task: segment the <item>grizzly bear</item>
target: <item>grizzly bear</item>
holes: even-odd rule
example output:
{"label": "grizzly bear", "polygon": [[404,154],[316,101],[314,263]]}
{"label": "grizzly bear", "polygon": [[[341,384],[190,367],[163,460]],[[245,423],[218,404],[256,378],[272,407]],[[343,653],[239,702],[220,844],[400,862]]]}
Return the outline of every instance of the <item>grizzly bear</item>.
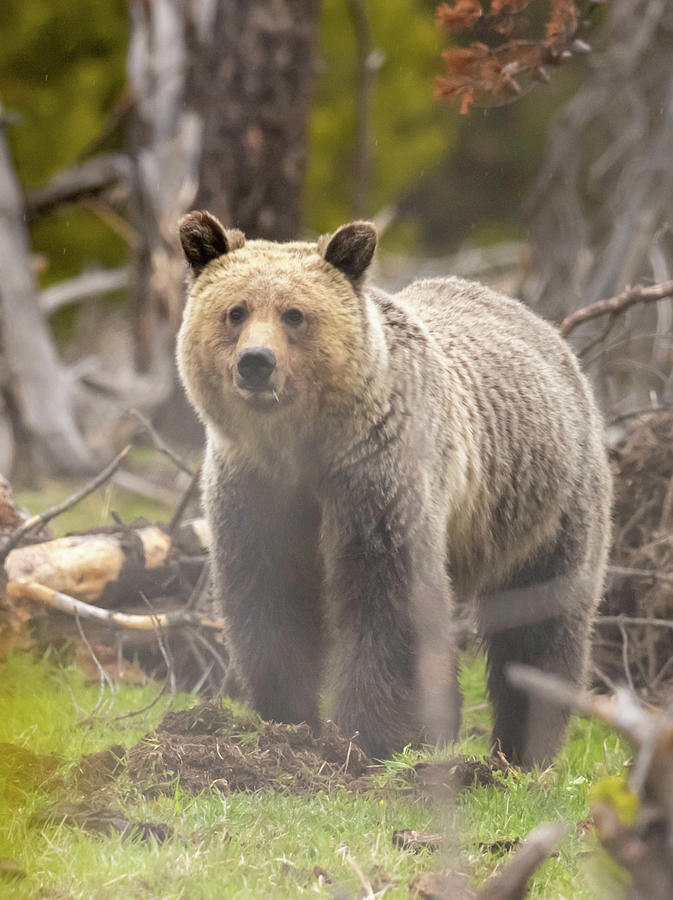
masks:
{"label": "grizzly bear", "polygon": [[602,588],[609,535],[610,477],[603,446],[601,419],[575,358],[555,329],[519,302],[458,278],[422,280],[391,296],[364,284],[376,243],[375,229],[368,222],[353,222],[314,243],[248,240],[206,212],[191,212],[180,221],[180,238],[191,272],[191,286],[177,345],[178,366],[190,401],[206,426],[207,444],[203,473],[205,507],[213,535],[214,592],[226,623],[225,637],[235,682],[264,718],[319,726],[319,699],[324,692],[330,716],[372,756],[384,759],[413,741],[448,741],[456,736],[460,712],[456,645],[470,610],[488,651],[488,691],[494,708],[493,740],[510,760],[526,765],[548,763],[562,743],[568,713],[515,691],[504,674],[507,662],[522,662],[581,685],[587,669],[592,618]]}

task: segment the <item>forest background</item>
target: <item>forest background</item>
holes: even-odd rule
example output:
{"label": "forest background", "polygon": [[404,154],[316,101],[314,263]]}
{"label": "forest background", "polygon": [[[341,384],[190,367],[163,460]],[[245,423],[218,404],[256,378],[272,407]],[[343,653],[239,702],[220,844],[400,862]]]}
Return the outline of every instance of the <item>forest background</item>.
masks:
{"label": "forest background", "polygon": [[[554,68],[549,85],[529,78],[522,91],[474,107],[468,116],[433,97],[445,47],[457,40],[437,26],[437,5],[429,0],[264,2],[253,4],[111,2],[92,10],[81,0],[67,0],[57,8],[45,0],[7,0],[0,11],[0,92],[3,126],[20,189],[8,230],[29,226],[30,257],[23,261],[6,245],[4,267],[29,268],[37,289],[24,283],[23,311],[39,306],[31,327],[11,330],[17,315],[3,309],[1,470],[21,479],[38,469],[77,475],[92,468],[119,435],[119,421],[131,404],[196,446],[200,433],[178,397],[171,345],[182,305],[182,265],[175,233],[177,217],[197,202],[256,237],[314,237],[354,217],[373,218],[382,233],[378,280],[393,289],[419,275],[452,272],[484,280],[521,297],[557,322],[581,305],[612,295],[632,283],[667,279],[671,177],[662,172],[671,129],[670,11],[661,0],[602,3],[578,3],[592,45],[576,40],[570,65]],[[609,414],[668,400],[671,367],[667,309],[653,312],[627,355],[604,346],[592,368]],[[528,3],[512,26],[526,38],[543,31],[550,4]],[[496,30],[474,29],[467,39],[503,40]],[[26,331],[40,352],[12,351]],[[227,61],[254,74],[228,79]],[[57,346],[47,363],[46,342]]]}

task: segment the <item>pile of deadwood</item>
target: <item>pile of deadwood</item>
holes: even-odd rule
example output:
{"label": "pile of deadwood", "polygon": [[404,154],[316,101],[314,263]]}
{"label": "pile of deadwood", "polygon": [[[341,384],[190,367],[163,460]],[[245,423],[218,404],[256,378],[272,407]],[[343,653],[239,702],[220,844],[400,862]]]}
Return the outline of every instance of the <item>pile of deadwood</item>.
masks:
{"label": "pile of deadwood", "polygon": [[626,683],[651,700],[658,701],[670,696],[673,684],[673,411],[664,410],[626,418],[608,430],[612,437],[610,452],[615,488],[613,516],[613,544],[605,596],[597,626],[594,645],[595,675],[620,683]]}
{"label": "pile of deadwood", "polygon": [[124,677],[128,674],[166,679],[170,687],[214,693],[221,689],[228,661],[222,641],[222,621],[211,615],[208,564],[209,531],[204,519],[193,515],[198,509],[196,473],[169,523],[156,524],[143,520],[92,529],[52,539],[48,522],[109,481],[128,454],[128,446],[92,481],[61,504],[32,517],[15,505],[9,483],[0,478],[0,658],[13,646],[45,647],[54,645],[92,657],[95,672],[102,678]]}

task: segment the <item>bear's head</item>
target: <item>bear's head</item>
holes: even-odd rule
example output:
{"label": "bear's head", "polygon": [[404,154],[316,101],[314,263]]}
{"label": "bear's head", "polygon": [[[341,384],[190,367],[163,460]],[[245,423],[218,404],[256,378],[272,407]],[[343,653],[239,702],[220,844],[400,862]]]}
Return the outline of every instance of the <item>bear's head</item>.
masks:
{"label": "bear's head", "polygon": [[178,339],[178,366],[188,394],[199,415],[223,431],[232,431],[242,419],[277,419],[285,413],[297,418],[297,406],[305,406],[307,416],[317,414],[324,405],[334,406],[357,393],[367,358],[366,316],[362,283],[376,246],[376,232],[369,222],[353,222],[322,238],[315,244],[298,242],[282,244],[259,240],[247,241],[241,231],[226,229],[213,215],[203,212],[191,212],[180,220],[180,239],[192,275],[189,295]]}

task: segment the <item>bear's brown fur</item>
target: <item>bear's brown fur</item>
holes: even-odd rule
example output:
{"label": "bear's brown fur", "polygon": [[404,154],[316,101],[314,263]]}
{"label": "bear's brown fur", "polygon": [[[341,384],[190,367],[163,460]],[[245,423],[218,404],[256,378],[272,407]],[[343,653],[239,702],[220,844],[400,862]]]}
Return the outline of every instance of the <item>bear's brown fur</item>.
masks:
{"label": "bear's brown fur", "polygon": [[602,443],[601,420],[576,360],[555,329],[520,304],[480,285],[453,278],[419,281],[392,297],[363,285],[377,237],[369,223],[351,223],[314,244],[247,241],[202,211],[181,220],[181,240],[194,277],[178,341],[178,366],[189,397],[206,426],[205,505],[213,533],[214,585],[227,622],[226,638],[234,673],[263,717],[318,726],[318,693],[326,687],[336,723],[374,756],[386,757],[414,739],[445,740],[454,736],[459,720],[456,649],[457,606],[472,601],[488,651],[490,695],[494,706],[494,739],[509,758],[527,764],[548,762],[561,744],[567,717],[562,710],[524,697],[509,686],[503,670],[508,661],[525,662],[581,684],[587,667],[591,621],[602,587],[609,533],[610,478]]}

